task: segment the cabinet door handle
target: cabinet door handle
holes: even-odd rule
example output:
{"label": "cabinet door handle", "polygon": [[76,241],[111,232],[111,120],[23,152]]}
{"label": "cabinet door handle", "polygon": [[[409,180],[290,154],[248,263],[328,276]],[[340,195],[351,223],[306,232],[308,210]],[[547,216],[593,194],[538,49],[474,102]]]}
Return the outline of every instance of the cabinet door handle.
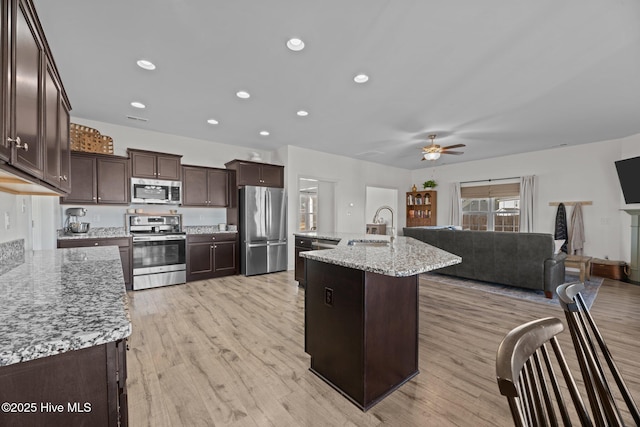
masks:
{"label": "cabinet door handle", "polygon": [[94,246],[99,246],[99,244],[100,243],[96,242],[95,241]]}
{"label": "cabinet door handle", "polygon": [[25,143],[22,142],[20,137],[19,136],[14,139],[10,138],[8,138],[8,142],[14,142],[17,149],[23,149],[26,151],[30,150],[29,149],[29,147],[28,143],[25,142]]}
{"label": "cabinet door handle", "polygon": [[210,248],[213,249],[214,247],[215,246],[211,245]]}
{"label": "cabinet door handle", "polygon": [[211,238],[213,239],[211,240],[215,240],[215,236]]}
{"label": "cabinet door handle", "polygon": [[214,245],[214,248],[217,248],[217,245]]}

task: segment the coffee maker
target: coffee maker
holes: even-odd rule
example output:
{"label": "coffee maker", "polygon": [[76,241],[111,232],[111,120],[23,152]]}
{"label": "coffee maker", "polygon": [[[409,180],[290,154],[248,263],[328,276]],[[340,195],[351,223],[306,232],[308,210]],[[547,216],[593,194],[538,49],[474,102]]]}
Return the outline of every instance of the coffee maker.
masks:
{"label": "coffee maker", "polygon": [[82,222],[78,219],[85,216],[87,212],[87,208],[67,208],[65,212],[67,217],[64,228],[65,232],[80,233],[88,233],[90,223],[86,222]]}

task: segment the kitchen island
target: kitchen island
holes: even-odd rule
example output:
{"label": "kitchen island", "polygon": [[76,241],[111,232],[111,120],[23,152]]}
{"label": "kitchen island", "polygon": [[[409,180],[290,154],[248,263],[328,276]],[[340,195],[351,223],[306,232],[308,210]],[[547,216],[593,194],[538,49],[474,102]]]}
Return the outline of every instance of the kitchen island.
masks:
{"label": "kitchen island", "polygon": [[111,246],[22,252],[5,258],[0,273],[0,291],[3,297],[0,303],[0,401],[4,405],[0,414],[0,425],[77,425],[108,426],[127,425],[126,362],[125,350],[127,337],[131,335],[131,324],[118,247]]}
{"label": "kitchen island", "polygon": [[299,253],[305,260],[305,350],[311,357],[311,370],[361,409],[365,411],[418,374],[418,274],[462,262],[460,257],[411,238],[374,235],[350,235],[341,239],[336,248]]}

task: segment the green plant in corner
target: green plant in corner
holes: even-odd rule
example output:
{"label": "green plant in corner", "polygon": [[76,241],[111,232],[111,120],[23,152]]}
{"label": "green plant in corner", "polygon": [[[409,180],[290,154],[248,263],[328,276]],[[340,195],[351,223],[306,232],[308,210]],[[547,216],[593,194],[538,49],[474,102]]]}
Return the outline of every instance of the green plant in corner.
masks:
{"label": "green plant in corner", "polygon": [[424,189],[433,190],[437,186],[437,182],[435,180],[431,179],[431,180],[426,181],[423,183],[423,187]]}

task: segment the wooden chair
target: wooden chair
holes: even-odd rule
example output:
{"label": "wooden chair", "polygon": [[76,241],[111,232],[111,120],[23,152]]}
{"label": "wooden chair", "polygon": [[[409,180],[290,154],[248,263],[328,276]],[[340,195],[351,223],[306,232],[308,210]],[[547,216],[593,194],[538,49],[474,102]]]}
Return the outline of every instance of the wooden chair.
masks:
{"label": "wooden chair", "polygon": [[[572,417],[583,426],[593,426],[591,420],[563,354],[556,336],[564,330],[564,326],[558,318],[545,318],[523,324],[509,332],[502,341],[497,351],[496,362],[497,381],[501,394],[507,397],[515,426],[557,426],[560,418],[563,425],[572,425]],[[563,394],[562,389],[568,390],[574,408],[570,408]],[[556,376],[556,368],[560,368],[561,376]],[[551,353],[548,346],[553,350]]]}
{"label": "wooden chair", "polygon": [[[560,304],[564,310],[585,384],[593,417],[596,425],[619,426],[625,425],[624,418],[620,410],[621,398],[625,403],[627,408],[636,425],[640,426],[640,413],[617,367],[605,341],[597,327],[580,293],[584,288],[584,284],[580,282],[574,282],[561,285],[557,288]],[[610,378],[614,379],[616,388],[612,388]]]}

